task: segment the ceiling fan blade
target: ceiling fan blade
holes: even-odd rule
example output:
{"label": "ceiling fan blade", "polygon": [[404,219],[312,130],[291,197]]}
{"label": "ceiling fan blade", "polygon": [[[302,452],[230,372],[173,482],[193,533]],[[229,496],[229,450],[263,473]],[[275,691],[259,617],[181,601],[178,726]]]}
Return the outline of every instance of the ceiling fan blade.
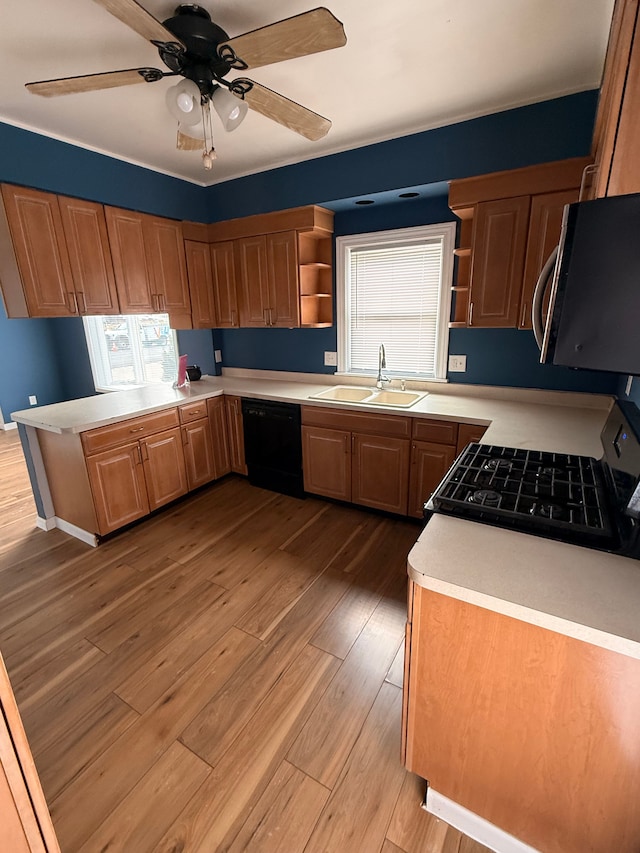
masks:
{"label": "ceiling fan blade", "polygon": [[233,83],[251,83],[251,88],[244,94],[244,99],[251,109],[303,136],[311,141],[315,141],[325,136],[331,127],[331,122],[327,119],[273,91],[255,82],[239,78]]}
{"label": "ceiling fan blade", "polygon": [[99,5],[143,37],[149,41],[172,42],[181,44],[184,48],[184,44],[155,18],[134,0],[93,0]]}
{"label": "ceiling fan blade", "polygon": [[[158,69],[142,68],[124,70],[35,82],[24,84],[29,92],[46,97],[80,93],[130,85],[138,83],[149,82],[153,79],[160,79],[163,75]],[[146,79],[140,71],[148,74],[151,79]]]}
{"label": "ceiling fan blade", "polygon": [[347,43],[342,23],[334,17],[328,9],[320,7],[230,39],[218,47],[218,52],[223,56],[227,47],[250,68],[258,67],[343,46]]}

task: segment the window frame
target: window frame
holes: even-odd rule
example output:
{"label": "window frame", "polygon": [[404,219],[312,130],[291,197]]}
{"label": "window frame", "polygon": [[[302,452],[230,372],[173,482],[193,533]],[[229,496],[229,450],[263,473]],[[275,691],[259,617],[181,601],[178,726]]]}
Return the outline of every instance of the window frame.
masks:
{"label": "window frame", "polygon": [[[140,317],[159,316],[166,317],[166,324],[169,328],[169,336],[172,340],[176,359],[176,374],[179,351],[176,331],[170,327],[169,315],[164,312],[152,313],[150,314],[130,314],[86,315],[82,317],[85,337],[94,387],[97,393],[108,393],[136,389],[156,385],[171,385],[172,381],[162,381],[156,382],[144,381],[120,385],[109,385],[100,383],[100,368],[97,362],[95,348],[96,346],[101,347],[103,342],[94,340],[92,326],[97,323],[102,322],[107,318],[118,318],[122,317],[127,324],[127,331],[134,327],[138,332],[141,328]],[[136,372],[141,367],[144,360],[142,337],[137,337],[132,347],[133,361]],[[134,337],[130,335],[130,340]]]}
{"label": "window frame", "polygon": [[[442,260],[436,333],[434,376],[409,374],[405,378],[421,381],[447,381],[447,362],[449,343],[449,323],[451,311],[456,223],[452,221],[412,227],[336,237],[336,296],[338,308],[337,313],[337,374],[348,376],[377,376],[377,364],[372,366],[371,371],[348,371],[349,339],[350,322],[348,276],[350,250],[354,248],[371,247],[382,247],[388,244],[413,243],[421,239],[430,240],[437,238],[442,239]],[[402,369],[386,371],[395,376],[402,376]]]}

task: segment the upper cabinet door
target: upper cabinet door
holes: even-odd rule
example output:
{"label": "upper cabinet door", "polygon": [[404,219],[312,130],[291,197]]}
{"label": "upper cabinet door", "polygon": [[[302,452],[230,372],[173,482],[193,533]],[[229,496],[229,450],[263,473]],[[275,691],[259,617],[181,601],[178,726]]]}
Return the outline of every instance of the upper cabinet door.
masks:
{"label": "upper cabinet door", "polygon": [[235,242],[235,247],[237,267],[240,279],[239,284],[240,308],[240,325],[246,327],[260,327],[269,325],[268,304],[268,284],[266,238],[264,234],[240,239]]}
{"label": "upper cabinet door", "polygon": [[640,44],[636,34],[638,26],[638,0],[616,0],[613,14],[596,118],[592,148],[597,172],[588,197],[594,198],[640,191],[640,170],[637,153],[640,142],[640,122],[638,118],[638,101],[640,94]]}
{"label": "upper cabinet door", "polygon": [[148,262],[151,273],[151,288],[157,311],[167,312],[172,319],[172,328],[191,328],[191,306],[181,222],[154,216],[144,216],[143,221],[144,236],[148,254]]}
{"label": "upper cabinet door", "polygon": [[518,329],[530,329],[532,325],[531,312],[533,293],[540,273],[551,252],[559,244],[564,206],[571,203],[578,201],[579,188],[537,195],[532,197],[523,285],[518,318]]}
{"label": "upper cabinet door", "polygon": [[57,195],[10,185],[2,185],[2,194],[12,241],[28,311],[29,317],[56,317],[77,315],[77,311],[71,270]]}
{"label": "upper cabinet door", "polygon": [[234,245],[233,240],[210,244],[213,285],[213,291],[215,303],[216,327],[238,327],[239,319],[234,256]]}
{"label": "upper cabinet door", "polygon": [[75,289],[79,313],[84,314],[116,314],[120,312],[116,289],[103,204],[96,203],[60,196],[58,200],[60,207]]}
{"label": "upper cabinet door", "polygon": [[530,196],[521,196],[478,203],[474,223],[471,281],[471,295],[469,307],[468,325],[475,327],[516,327],[518,320],[518,309],[523,276],[528,227]]}
{"label": "upper cabinet door", "polygon": [[214,309],[214,297],[212,279],[212,268],[209,244],[185,239],[185,250],[189,284],[191,297],[193,328],[211,329],[216,327],[216,321]]}
{"label": "upper cabinet door", "polygon": [[106,206],[105,211],[121,313],[125,314],[140,313],[152,313],[157,310],[152,298],[151,281],[151,273],[145,249],[144,228],[143,229],[144,215],[135,212]]}
{"label": "upper cabinet door", "polygon": [[300,315],[298,287],[297,235],[294,231],[271,234],[267,235],[267,251],[269,302],[268,307],[269,325],[281,327],[291,328],[300,326]]}

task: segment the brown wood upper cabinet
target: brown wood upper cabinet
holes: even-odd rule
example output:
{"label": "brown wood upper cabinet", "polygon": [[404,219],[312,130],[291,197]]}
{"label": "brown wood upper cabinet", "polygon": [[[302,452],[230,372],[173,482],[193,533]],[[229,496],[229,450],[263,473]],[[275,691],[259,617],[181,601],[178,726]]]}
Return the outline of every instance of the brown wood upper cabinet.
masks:
{"label": "brown wood upper cabinet", "polygon": [[640,192],[640,161],[638,157],[640,146],[640,37],[639,0],[616,0],[613,15],[595,126],[592,151],[595,162],[595,176],[591,186],[589,197],[594,198]]}
{"label": "brown wood upper cabinet", "polygon": [[172,328],[192,328],[191,309],[182,227],[180,222],[137,212],[110,207],[105,208],[114,268],[122,314],[168,312]]}
{"label": "brown wood upper cabinet", "polygon": [[333,228],[333,213],[320,207],[308,206],[202,226],[194,223],[184,223],[184,235],[189,240],[202,240],[202,233],[208,233],[211,244],[211,280],[215,303],[216,326],[221,327],[280,327],[285,328],[330,326],[333,322],[332,232]]}
{"label": "brown wood upper cabinet", "polygon": [[212,264],[209,244],[185,239],[185,252],[191,299],[193,328],[211,329],[217,326],[212,285]]}
{"label": "brown wood upper cabinet", "polygon": [[2,248],[0,264],[0,280],[9,317],[57,317],[84,314],[115,314],[119,310],[103,205],[16,186],[2,185],[3,207],[0,218],[0,244]]}
{"label": "brown wood upper cabinet", "polygon": [[455,308],[452,326],[531,328],[531,300],[536,281],[544,263],[559,239],[564,205],[577,200],[584,168],[591,162],[589,158],[577,158],[450,182],[449,201],[451,210],[462,219],[461,246],[454,251],[458,258],[458,277],[454,286]]}

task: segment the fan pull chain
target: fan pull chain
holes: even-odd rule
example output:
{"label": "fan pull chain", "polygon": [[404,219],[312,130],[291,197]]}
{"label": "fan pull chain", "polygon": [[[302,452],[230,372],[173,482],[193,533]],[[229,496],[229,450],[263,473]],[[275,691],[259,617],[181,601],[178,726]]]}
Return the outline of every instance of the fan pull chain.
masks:
{"label": "fan pull chain", "polygon": [[210,171],[213,167],[213,161],[218,158],[214,148],[213,131],[211,116],[210,100],[206,100],[202,105],[204,140],[204,148],[202,157],[205,170]]}

